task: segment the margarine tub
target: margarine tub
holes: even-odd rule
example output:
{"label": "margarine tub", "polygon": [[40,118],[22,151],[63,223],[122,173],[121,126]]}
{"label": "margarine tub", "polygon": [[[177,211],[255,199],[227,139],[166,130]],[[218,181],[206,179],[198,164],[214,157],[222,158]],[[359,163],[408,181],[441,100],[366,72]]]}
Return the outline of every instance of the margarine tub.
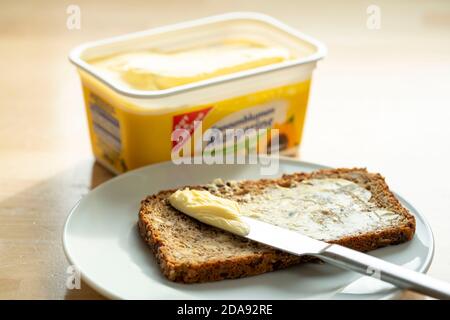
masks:
{"label": "margarine tub", "polygon": [[182,141],[173,139],[173,131],[181,128],[192,134],[197,129],[203,132],[209,129],[224,131],[228,129],[277,129],[279,148],[282,154],[294,154],[300,145],[307,106],[312,73],[317,63],[325,54],[325,48],[321,43],[296,31],[268,16],[252,13],[233,13],[122,36],[83,45],[71,51],[70,59],[78,68],[82,84],[93,153],[98,161],[113,172],[120,173],[148,164],[170,160],[174,149],[179,148]]}

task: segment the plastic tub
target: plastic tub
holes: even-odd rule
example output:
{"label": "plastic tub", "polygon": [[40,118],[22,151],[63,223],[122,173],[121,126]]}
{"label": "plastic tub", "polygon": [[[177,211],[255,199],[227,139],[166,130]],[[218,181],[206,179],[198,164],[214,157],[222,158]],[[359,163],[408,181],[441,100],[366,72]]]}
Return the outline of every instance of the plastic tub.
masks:
{"label": "plastic tub", "polygon": [[[170,137],[174,129],[189,126],[195,120],[202,119],[202,131],[211,128],[259,128],[264,126],[279,129],[281,151],[285,154],[295,153],[301,140],[312,74],[318,60],[324,56],[325,48],[321,43],[300,33],[268,16],[254,13],[232,13],[126,35],[82,45],[71,51],[70,59],[77,67],[81,78],[93,153],[99,162],[116,174],[148,164],[170,160],[172,151],[176,144]],[[250,39],[257,42],[286,48],[293,53],[293,58],[287,60],[175,86],[156,90],[144,90],[128,87],[106,76],[88,61],[121,53],[152,48],[160,50],[179,50],[186,47],[227,39]]]}

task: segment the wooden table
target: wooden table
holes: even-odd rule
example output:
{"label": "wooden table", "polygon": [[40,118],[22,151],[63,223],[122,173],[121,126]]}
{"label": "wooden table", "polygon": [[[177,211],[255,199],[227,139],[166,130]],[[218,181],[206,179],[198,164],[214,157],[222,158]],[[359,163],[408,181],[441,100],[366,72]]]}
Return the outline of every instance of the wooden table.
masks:
{"label": "wooden table", "polygon": [[[82,42],[229,11],[258,11],[270,14],[326,43],[330,53],[319,65],[315,74],[300,159],[336,166],[367,166],[370,170],[382,172],[391,186],[414,204],[430,221],[436,240],[435,259],[429,272],[432,276],[450,281],[450,124],[450,3],[446,1],[376,1],[381,11],[381,30],[367,28],[367,7],[371,2],[354,1],[343,4],[315,0],[314,5],[295,1],[141,1],[129,0],[123,4],[119,1],[97,2],[76,0],[81,10],[81,30],[69,30],[66,26],[66,2],[2,1],[0,7],[0,188],[0,298],[11,299],[99,299],[100,295],[83,283],[81,290],[67,290],[65,284],[68,263],[63,253],[61,239],[63,223],[74,203],[92,188],[112,177],[107,171],[95,164],[91,154],[79,81],[74,68],[66,61],[69,50]],[[425,297],[407,292],[402,297],[421,299]]]}

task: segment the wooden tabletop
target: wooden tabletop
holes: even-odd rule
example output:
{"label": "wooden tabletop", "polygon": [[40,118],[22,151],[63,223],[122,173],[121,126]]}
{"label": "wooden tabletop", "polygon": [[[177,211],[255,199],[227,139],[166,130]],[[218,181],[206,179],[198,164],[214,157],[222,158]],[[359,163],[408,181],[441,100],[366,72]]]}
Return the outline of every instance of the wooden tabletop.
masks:
{"label": "wooden tabletop", "polygon": [[[80,290],[67,290],[66,285],[68,263],[62,249],[62,227],[71,207],[92,188],[110,179],[112,175],[95,163],[91,153],[79,80],[74,67],[68,63],[67,56],[71,48],[84,42],[190,19],[231,11],[257,11],[269,14],[323,41],[329,48],[328,56],[319,64],[314,76],[306,127],[300,156],[303,160],[344,167],[361,166],[384,174],[392,188],[411,201],[428,219],[433,229],[436,243],[435,257],[428,274],[450,282],[450,41],[450,3],[446,1],[375,1],[381,13],[380,30],[367,13],[371,1],[347,1],[343,4],[326,1],[305,2],[284,0],[264,1],[167,0],[163,1],[73,1],[81,10],[81,29],[67,29],[67,1],[10,1],[0,3],[0,217],[0,299],[100,299],[100,295],[83,282]],[[423,296],[407,292],[402,298],[424,299]]]}

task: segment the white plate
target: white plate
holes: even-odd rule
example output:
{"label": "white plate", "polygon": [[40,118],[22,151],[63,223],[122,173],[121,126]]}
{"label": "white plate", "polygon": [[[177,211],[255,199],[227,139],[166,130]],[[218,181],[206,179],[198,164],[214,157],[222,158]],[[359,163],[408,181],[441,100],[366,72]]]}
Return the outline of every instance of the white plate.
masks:
{"label": "white plate", "polygon": [[[147,195],[166,189],[186,185],[206,183],[218,177],[225,179],[256,179],[261,177],[259,165],[191,165],[177,166],[169,162],[144,167],[119,176],[97,187],[79,201],[70,214],[66,222],[63,236],[64,250],[70,262],[80,270],[84,281],[107,297],[118,299],[329,299],[377,299],[393,297],[401,291],[373,278],[365,277],[325,264],[305,264],[278,271],[241,279],[189,285],[170,282],[163,277],[149,248],[140,237],[137,230],[137,215],[141,200]],[[434,244],[430,228],[424,217],[420,214],[407,202],[399,197],[402,202],[416,217],[417,225],[416,235],[410,242],[377,250],[370,254],[417,271],[426,272],[432,260]],[[301,171],[308,172],[322,167],[318,165],[287,159],[281,159],[278,175]]]}

